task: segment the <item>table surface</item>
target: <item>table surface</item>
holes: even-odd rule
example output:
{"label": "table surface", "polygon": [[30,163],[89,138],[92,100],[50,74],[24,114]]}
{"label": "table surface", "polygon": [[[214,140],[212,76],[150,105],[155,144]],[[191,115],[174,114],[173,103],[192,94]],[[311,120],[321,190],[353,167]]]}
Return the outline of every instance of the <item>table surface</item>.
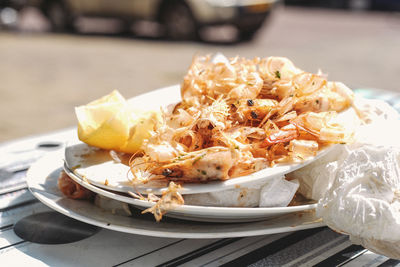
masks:
{"label": "table surface", "polygon": [[[5,263],[9,266],[69,266],[73,265],[84,266],[154,266],[158,265],[167,266],[248,266],[315,266],[400,266],[400,261],[376,254],[350,242],[348,237],[337,233],[325,227],[286,233],[251,237],[216,239],[176,239],[128,234],[105,229],[101,229],[93,235],[82,240],[66,244],[48,245],[31,242],[21,239],[13,230],[16,223],[27,216],[51,211],[48,207],[39,202],[28,190],[24,181],[27,168],[36,160],[50,151],[54,151],[56,144],[63,144],[77,133],[74,127],[57,132],[22,139],[0,144],[0,262]],[[369,97],[385,99],[400,111],[400,96],[392,93],[376,90],[358,90],[359,94]]]}

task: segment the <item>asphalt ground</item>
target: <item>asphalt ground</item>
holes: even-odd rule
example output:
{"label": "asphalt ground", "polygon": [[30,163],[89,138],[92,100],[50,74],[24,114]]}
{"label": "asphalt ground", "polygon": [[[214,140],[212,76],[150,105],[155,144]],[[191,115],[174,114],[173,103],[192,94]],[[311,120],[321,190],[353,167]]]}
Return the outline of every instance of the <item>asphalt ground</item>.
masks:
{"label": "asphalt ground", "polygon": [[[162,87],[180,83],[194,55],[221,52],[228,56],[262,57],[275,55],[288,57],[299,67],[311,72],[316,72],[320,69],[327,74],[329,79],[341,81],[354,88],[361,87],[371,87],[400,92],[400,17],[399,13],[353,12],[342,10],[287,8],[279,8],[260,31],[253,41],[244,43],[225,43],[173,42],[155,38],[147,38],[116,34],[54,34],[44,31],[46,24],[41,17],[35,19],[35,14],[26,17],[21,31],[4,31],[0,33],[0,142],[36,134],[44,133],[76,125],[74,107],[88,102],[117,89],[127,98]],[[225,32],[221,31],[213,34],[224,37]]]}

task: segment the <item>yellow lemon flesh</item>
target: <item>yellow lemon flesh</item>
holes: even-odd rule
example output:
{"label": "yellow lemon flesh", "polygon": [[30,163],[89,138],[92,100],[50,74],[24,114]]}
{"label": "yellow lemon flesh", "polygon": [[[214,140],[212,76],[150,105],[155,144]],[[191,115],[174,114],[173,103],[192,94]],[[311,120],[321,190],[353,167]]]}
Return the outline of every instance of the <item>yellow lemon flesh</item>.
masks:
{"label": "yellow lemon flesh", "polygon": [[129,139],[121,149],[123,151],[133,153],[139,150],[144,140],[150,137],[151,133],[155,126],[160,120],[160,114],[155,112],[148,112],[143,114],[135,121],[135,125],[131,129],[131,133]]}
{"label": "yellow lemon flesh", "polygon": [[122,95],[116,90],[111,93],[86,105],[75,108],[76,115],[78,120],[78,138],[89,145],[105,149],[119,151],[129,153],[134,153],[139,150],[143,142],[143,140],[150,137],[150,132],[153,130],[159,119],[157,112],[141,112],[139,111],[133,112]]}

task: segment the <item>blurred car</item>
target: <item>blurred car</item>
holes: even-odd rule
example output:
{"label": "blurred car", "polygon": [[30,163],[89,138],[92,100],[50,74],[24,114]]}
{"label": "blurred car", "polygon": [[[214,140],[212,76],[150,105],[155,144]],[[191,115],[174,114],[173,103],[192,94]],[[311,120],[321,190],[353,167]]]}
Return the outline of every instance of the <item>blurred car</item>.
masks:
{"label": "blurred car", "polygon": [[207,26],[229,24],[236,26],[242,39],[250,39],[262,25],[266,18],[270,13],[274,5],[277,0],[111,0],[31,0],[38,2],[37,4],[48,18],[52,26],[55,31],[64,31],[73,29],[75,19],[80,16],[103,17],[113,17],[121,19],[128,24],[132,23],[138,20],[148,20],[158,22],[163,26],[167,35],[173,39],[191,39],[198,38],[200,29]]}

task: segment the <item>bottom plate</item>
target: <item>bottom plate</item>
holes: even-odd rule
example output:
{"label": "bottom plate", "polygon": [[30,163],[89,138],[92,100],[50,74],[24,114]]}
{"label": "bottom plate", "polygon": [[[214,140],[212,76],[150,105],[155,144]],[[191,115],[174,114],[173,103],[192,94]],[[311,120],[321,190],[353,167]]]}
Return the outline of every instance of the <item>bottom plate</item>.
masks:
{"label": "bottom plate", "polygon": [[162,237],[175,238],[223,238],[249,236],[272,234],[314,228],[324,226],[323,222],[316,219],[314,211],[309,211],[293,213],[276,218],[262,221],[246,223],[218,223],[194,222],[169,218],[165,218],[159,223],[155,222],[153,217],[140,214],[140,211],[136,212],[130,217],[126,216],[116,215],[101,209],[88,201],[73,200],[67,198],[58,190],[57,181],[59,174],[62,169],[63,161],[58,157],[54,155],[48,155],[32,165],[27,174],[27,180],[28,186],[33,195],[46,205],[51,208],[65,215],[84,222],[113,230],[134,234]]}

